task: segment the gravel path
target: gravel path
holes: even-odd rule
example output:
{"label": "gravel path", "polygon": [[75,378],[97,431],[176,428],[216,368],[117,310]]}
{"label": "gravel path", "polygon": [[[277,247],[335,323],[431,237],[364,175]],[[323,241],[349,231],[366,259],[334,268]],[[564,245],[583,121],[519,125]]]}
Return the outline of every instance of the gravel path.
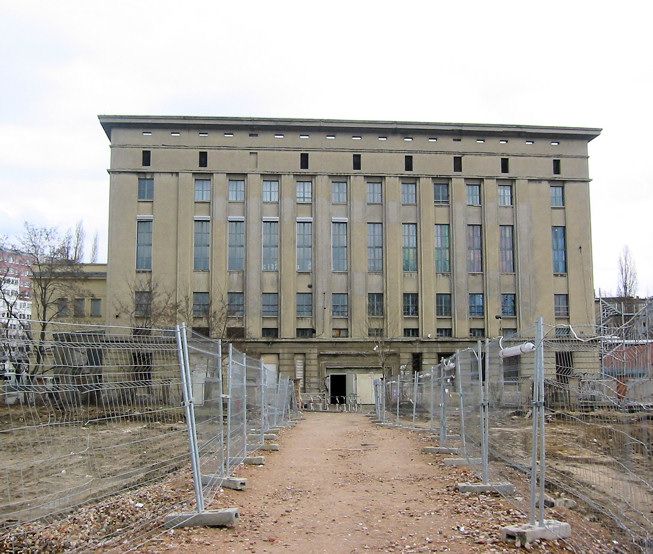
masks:
{"label": "gravel path", "polygon": [[[303,420],[293,429],[284,430],[280,437],[281,451],[267,454],[265,467],[243,467],[239,475],[248,478],[248,491],[225,491],[211,507],[238,506],[242,517],[234,529],[180,529],[160,537],[142,549],[147,551],[290,552],[314,553],[367,552],[500,552],[514,550],[514,545],[499,542],[499,530],[502,525],[523,521],[523,517],[507,502],[499,497],[463,495],[455,491],[456,483],[475,479],[465,469],[447,468],[441,464],[441,457],[422,454],[420,449],[428,438],[423,435],[374,425],[367,417],[356,414],[324,413],[306,413]],[[589,550],[594,552],[609,551],[607,537],[598,532]],[[568,551],[561,544],[529,544],[530,549],[557,552]]]}

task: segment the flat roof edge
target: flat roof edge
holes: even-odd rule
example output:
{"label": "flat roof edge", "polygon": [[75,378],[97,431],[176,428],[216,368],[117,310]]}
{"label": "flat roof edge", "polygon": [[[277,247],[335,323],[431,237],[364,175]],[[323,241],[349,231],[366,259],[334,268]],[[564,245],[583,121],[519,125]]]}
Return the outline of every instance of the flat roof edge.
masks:
{"label": "flat roof edge", "polygon": [[111,138],[111,130],[115,127],[205,127],[231,128],[248,127],[268,128],[277,130],[296,129],[311,129],[389,131],[442,132],[468,134],[479,133],[488,135],[527,136],[533,135],[560,136],[571,136],[591,140],[601,134],[602,128],[551,126],[471,123],[455,123],[403,121],[322,119],[201,116],[116,115],[98,115],[99,120],[109,139]]}

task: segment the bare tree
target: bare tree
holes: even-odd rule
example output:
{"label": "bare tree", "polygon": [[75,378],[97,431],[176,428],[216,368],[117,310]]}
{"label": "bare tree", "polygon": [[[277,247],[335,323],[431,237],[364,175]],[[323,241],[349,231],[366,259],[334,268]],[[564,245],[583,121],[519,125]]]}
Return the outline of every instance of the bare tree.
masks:
{"label": "bare tree", "polygon": [[393,326],[394,321],[390,319],[387,315],[380,317],[368,315],[362,322],[360,331],[362,335],[368,335],[372,345],[372,354],[377,358],[379,366],[382,372],[384,380],[390,378],[392,374],[398,372],[398,358],[397,351],[392,348],[394,338],[389,331]]}
{"label": "bare tree", "polygon": [[[78,292],[79,278],[82,274],[80,252],[78,242],[79,236],[68,231],[62,235],[56,228],[34,226],[26,222],[23,233],[12,248],[21,254],[26,263],[28,275],[32,288],[32,320],[36,322],[38,330],[29,328],[29,322],[20,322],[26,333],[33,338],[35,363],[30,372],[32,375],[41,371],[44,358],[44,346],[48,327],[54,319],[67,315],[68,301]],[[36,330],[36,337],[32,336]],[[83,232],[83,227],[78,226]]]}
{"label": "bare tree", "polygon": [[218,294],[209,296],[208,303],[204,304],[195,305],[193,297],[186,295],[179,305],[178,314],[179,321],[188,323],[195,329],[202,329],[208,337],[215,338],[227,338],[227,331],[229,316],[228,303],[223,294]]}
{"label": "bare tree", "polygon": [[94,235],[91,248],[90,261],[92,263],[97,263],[98,257],[99,245],[99,241],[98,232],[96,231]]}
{"label": "bare tree", "polygon": [[625,245],[619,258],[617,295],[623,299],[636,297],[638,285],[637,271],[628,246]]}
{"label": "bare tree", "polygon": [[176,323],[179,305],[176,301],[174,293],[168,290],[152,277],[151,273],[138,275],[128,286],[129,292],[127,298],[121,298],[116,304],[116,309],[128,316],[130,324],[134,329],[138,329],[145,333],[147,329],[170,327]]}

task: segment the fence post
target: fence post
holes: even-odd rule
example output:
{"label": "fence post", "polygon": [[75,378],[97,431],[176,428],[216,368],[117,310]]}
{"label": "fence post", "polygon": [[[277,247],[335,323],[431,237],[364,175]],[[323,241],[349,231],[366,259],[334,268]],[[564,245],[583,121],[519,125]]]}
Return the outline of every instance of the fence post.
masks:
{"label": "fence post", "polygon": [[201,479],[195,422],[194,408],[192,395],[192,391],[189,359],[187,345],[186,326],[176,327],[176,335],[179,352],[183,388],[184,404],[186,413],[193,478],[198,513],[202,513],[205,510]]}
{"label": "fence post", "polygon": [[260,370],[260,392],[261,426],[261,444],[265,444],[264,443],[266,428],[266,416],[265,412],[266,408],[266,393],[265,395],[266,379],[265,367],[262,360],[259,360]]}
{"label": "fence post", "polygon": [[460,422],[460,427],[461,443],[463,458],[467,458],[465,429],[464,416],[464,399],[462,387],[462,380],[460,362],[460,351],[456,350],[456,361],[455,365],[457,390],[459,395],[459,408],[460,412],[459,416]]}
{"label": "fence post", "polygon": [[430,401],[430,431],[433,432],[434,428],[434,406],[435,408],[434,389],[435,366],[431,366],[430,387],[430,391],[429,395]]}
{"label": "fence post", "polygon": [[398,372],[396,384],[397,389],[396,402],[396,424],[398,427],[399,423],[400,400],[401,390],[401,374],[399,373]]}
{"label": "fence post", "polygon": [[[543,323],[542,318],[538,318],[536,326],[536,350],[534,364],[534,369],[532,393],[532,439],[530,487],[530,524],[535,526],[536,520],[537,489],[538,467],[538,443],[539,436],[541,400],[540,393],[540,371],[542,368],[540,362],[540,354],[543,347]],[[541,511],[543,515],[543,504],[544,498],[542,494],[541,501]]]}
{"label": "fence post", "polygon": [[486,337],[485,342],[484,372],[483,369],[483,359],[481,355],[482,351],[482,342],[478,340],[478,355],[480,392],[481,418],[480,423],[482,427],[481,431],[482,433],[481,438],[482,442],[481,446],[482,466],[482,479],[484,484],[489,484],[489,450],[488,446],[489,436],[489,427],[488,422],[489,416],[488,409],[487,382],[489,378],[489,343]]}
{"label": "fence post", "polygon": [[414,380],[413,391],[413,397],[412,424],[414,428],[416,424],[416,413],[417,405],[418,387],[419,383],[418,372],[414,371],[413,373],[414,377],[413,382]]}
{"label": "fence post", "polygon": [[219,338],[217,349],[217,374],[219,395],[218,412],[218,416],[220,423],[220,431],[219,444],[221,456],[220,468],[221,478],[226,477],[224,439],[224,413],[223,400],[225,396],[223,392],[222,365],[222,342]]}
{"label": "fence post", "polygon": [[233,360],[233,346],[230,342],[228,352],[228,392],[227,415],[227,432],[226,437],[227,445],[226,449],[227,453],[226,462],[226,475],[230,475],[231,455],[231,433],[232,411],[232,400]]}
{"label": "fence post", "polygon": [[445,375],[446,365],[441,360],[440,365],[440,436],[439,446],[443,447],[446,446],[447,440],[447,432],[446,409],[446,397],[447,391],[446,387],[447,379]]}
{"label": "fence post", "polygon": [[538,339],[536,354],[536,362],[539,370],[538,389],[540,450],[540,462],[539,466],[540,474],[539,478],[540,490],[539,504],[540,512],[539,523],[542,527],[544,523],[544,503],[545,491],[546,469],[545,433],[544,382],[544,342],[543,319],[540,317],[537,322],[537,331]]}
{"label": "fence post", "polygon": [[244,418],[243,427],[243,442],[246,456],[247,450],[247,437],[248,433],[247,412],[247,356],[243,351],[242,355],[243,375],[243,420]]}

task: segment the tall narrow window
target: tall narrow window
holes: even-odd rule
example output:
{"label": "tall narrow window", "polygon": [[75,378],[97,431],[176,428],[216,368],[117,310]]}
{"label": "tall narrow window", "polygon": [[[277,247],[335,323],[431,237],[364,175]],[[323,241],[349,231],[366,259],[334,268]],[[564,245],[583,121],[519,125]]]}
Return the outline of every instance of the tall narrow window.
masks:
{"label": "tall narrow window", "polygon": [[413,156],[411,155],[406,155],[405,158],[405,171],[413,171]]}
{"label": "tall narrow window", "polygon": [[501,158],[501,173],[509,173],[509,158]]}
{"label": "tall narrow window", "polygon": [[262,316],[267,317],[278,317],[278,293],[262,293]]}
{"label": "tall narrow window", "polygon": [[417,225],[413,223],[402,224],[403,236],[403,272],[412,272],[417,271]]}
{"label": "tall narrow window", "polygon": [[194,200],[197,202],[206,202],[210,201],[211,197],[211,180],[209,179],[197,178],[199,179],[195,179],[194,196]]}
{"label": "tall narrow window", "polygon": [[198,161],[198,166],[202,168],[207,167],[208,163],[208,152],[206,151],[201,151],[199,152]]}
{"label": "tall narrow window", "polygon": [[567,273],[566,241],[566,230],[564,226],[553,226],[552,231],[553,266],[553,273]]}
{"label": "tall narrow window", "polygon": [[505,293],[501,295],[501,315],[505,317],[516,317],[516,295],[513,293]]}
{"label": "tall narrow window", "polygon": [[348,317],[348,293],[332,293],[332,317]]}
{"label": "tall narrow window", "polygon": [[564,207],[565,203],[564,194],[564,186],[560,185],[550,185],[551,201],[551,207]]}
{"label": "tall narrow window", "polygon": [[150,166],[151,164],[151,151],[149,150],[143,150],[142,153],[142,166]]}
{"label": "tall narrow window", "polygon": [[193,292],[193,317],[198,318],[202,318],[207,316],[209,312],[209,292]]}
{"label": "tall narrow window", "polygon": [[265,203],[278,203],[279,199],[279,180],[263,180],[262,195],[262,201]]}
{"label": "tall narrow window", "polygon": [[228,270],[233,271],[244,271],[245,253],[245,221],[229,221]]}
{"label": "tall narrow window", "polygon": [[556,317],[569,317],[569,303],[567,294],[554,294],[554,312]]}
{"label": "tall narrow window", "polygon": [[263,271],[278,271],[279,237],[279,225],[277,221],[264,221],[262,225],[262,267]]}
{"label": "tall narrow window", "polygon": [[462,156],[454,156],[453,159],[453,171],[456,172],[462,172]]}
{"label": "tall narrow window", "polygon": [[477,181],[472,183],[466,183],[467,197],[467,204],[473,206],[481,206],[481,185]]}
{"label": "tall narrow window", "polygon": [[514,249],[513,226],[509,225],[500,225],[500,269],[502,273],[514,273]]}
{"label": "tall narrow window", "polygon": [[436,293],[436,316],[441,317],[451,317],[452,312],[451,293]]}
{"label": "tall narrow window", "polygon": [[353,168],[353,170],[361,170],[361,154],[353,154],[352,162]]}
{"label": "tall narrow window", "polygon": [[347,181],[333,181],[332,184],[332,204],[347,204]]}
{"label": "tall narrow window", "polygon": [[242,317],[244,314],[244,292],[228,292],[228,300],[227,311],[229,316],[236,317]]}
{"label": "tall narrow window", "polygon": [[134,295],[134,309],[136,317],[151,317],[152,308],[152,295],[151,291],[135,291]]}
{"label": "tall narrow window", "polygon": [[401,185],[401,196],[403,205],[412,205],[416,204],[416,183],[410,182],[403,182]]}
{"label": "tall narrow window", "polygon": [[144,220],[142,221],[137,221],[137,237],[136,260],[136,270],[149,271],[152,269],[152,229],[153,221],[149,220]]}
{"label": "tall narrow window", "polygon": [[91,298],[91,317],[101,317],[101,306],[102,300],[99,298]]}
{"label": "tall narrow window", "polygon": [[312,267],[312,222],[299,221],[301,222],[297,222],[297,271],[302,272],[310,272]]}
{"label": "tall narrow window", "polygon": [[418,316],[418,293],[403,293],[403,308],[402,312],[404,316]]}
{"label": "tall narrow window", "polygon": [[347,222],[332,222],[332,259],[333,271],[347,271]]}
{"label": "tall narrow window", "polygon": [[309,169],[309,154],[307,153],[300,153],[300,169]]}
{"label": "tall narrow window", "polygon": [[484,295],[481,293],[469,293],[469,317],[484,317]]}
{"label": "tall narrow window", "polygon": [[312,293],[297,293],[296,298],[296,305],[297,317],[312,317],[313,313]]}
{"label": "tall narrow window", "polygon": [[245,202],[245,181],[238,179],[230,179],[228,183],[228,198],[229,202]]}
{"label": "tall narrow window", "polygon": [[449,194],[449,182],[435,182],[434,185],[434,200],[435,204],[439,204],[444,205],[449,204],[450,199]]}
{"label": "tall narrow window", "polygon": [[73,305],[73,313],[74,317],[85,317],[85,298],[75,298]]}
{"label": "tall narrow window", "polygon": [[194,223],[194,271],[209,271],[210,236],[210,221],[202,220],[196,220]]}
{"label": "tall narrow window", "polygon": [[481,225],[467,225],[467,249],[468,253],[467,268],[469,273],[479,273],[483,271],[482,242],[482,229]]}
{"label": "tall narrow window", "polygon": [[296,199],[297,203],[312,203],[312,181],[298,181],[296,184]]}
{"label": "tall narrow window", "polygon": [[139,201],[152,201],[154,194],[154,178],[144,178],[138,178],[138,195],[137,197]]}
{"label": "tall narrow window", "polygon": [[367,182],[368,195],[367,204],[382,204],[382,182]]}
{"label": "tall narrow window", "polygon": [[368,293],[368,316],[376,317],[384,315],[384,308],[383,293]]}
{"label": "tall narrow window", "polygon": [[561,173],[561,160],[559,159],[553,159],[553,174],[556,175],[560,175]]}
{"label": "tall narrow window", "polygon": [[441,273],[450,273],[450,228],[448,224],[435,224],[435,258],[436,272]]}
{"label": "tall narrow window", "polygon": [[383,271],[383,227],[382,223],[367,223],[368,233],[368,271],[374,273]]}
{"label": "tall narrow window", "polygon": [[513,206],[513,192],[512,183],[500,182],[498,186],[499,200],[499,206]]}

